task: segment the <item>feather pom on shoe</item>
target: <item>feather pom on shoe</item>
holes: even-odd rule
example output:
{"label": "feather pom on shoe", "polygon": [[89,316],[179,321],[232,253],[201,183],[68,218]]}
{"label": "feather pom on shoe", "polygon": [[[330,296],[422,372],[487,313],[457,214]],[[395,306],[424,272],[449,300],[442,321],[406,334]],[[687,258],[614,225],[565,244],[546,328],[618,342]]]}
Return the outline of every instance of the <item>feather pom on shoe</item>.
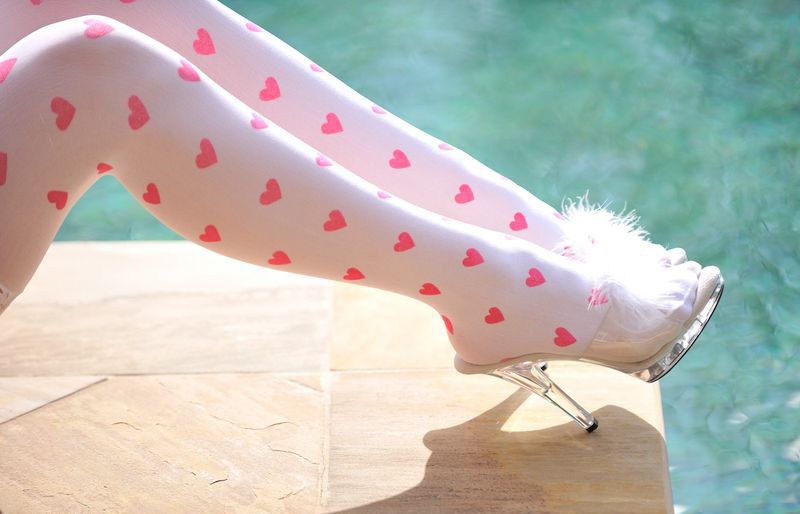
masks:
{"label": "feather pom on shoe", "polygon": [[614,309],[625,314],[619,320],[633,330],[643,330],[664,322],[664,317],[682,305],[684,291],[677,290],[674,275],[664,264],[666,249],[649,241],[648,232],[640,226],[639,218],[634,211],[616,214],[607,208],[607,203],[594,205],[589,202],[588,193],[574,200],[568,198],[561,207],[565,222],[565,235],[552,251],[585,263],[591,273],[596,277],[593,291],[587,300],[588,308],[610,301]]}

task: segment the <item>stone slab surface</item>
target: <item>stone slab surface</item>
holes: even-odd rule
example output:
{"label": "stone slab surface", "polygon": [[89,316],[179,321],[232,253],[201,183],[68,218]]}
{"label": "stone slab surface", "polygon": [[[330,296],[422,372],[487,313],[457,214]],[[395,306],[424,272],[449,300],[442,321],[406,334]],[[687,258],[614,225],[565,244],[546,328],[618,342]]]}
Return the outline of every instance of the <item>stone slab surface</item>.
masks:
{"label": "stone slab surface", "polygon": [[0,509],[1,513],[186,512],[390,512],[516,512],[659,513],[672,511],[659,388],[605,368],[573,363],[552,363],[548,373],[599,418],[600,429],[588,435],[549,404],[491,376],[462,376],[452,369],[452,351],[437,313],[418,301],[376,289],[306,277],[237,262],[187,242],[54,243],[30,285],[0,318]]}
{"label": "stone slab surface", "polygon": [[53,244],[25,290],[7,309],[0,324],[0,376],[33,375],[123,374],[258,371],[324,371],[327,367],[332,294],[330,281],[265,268],[228,258],[188,242],[69,242]]}

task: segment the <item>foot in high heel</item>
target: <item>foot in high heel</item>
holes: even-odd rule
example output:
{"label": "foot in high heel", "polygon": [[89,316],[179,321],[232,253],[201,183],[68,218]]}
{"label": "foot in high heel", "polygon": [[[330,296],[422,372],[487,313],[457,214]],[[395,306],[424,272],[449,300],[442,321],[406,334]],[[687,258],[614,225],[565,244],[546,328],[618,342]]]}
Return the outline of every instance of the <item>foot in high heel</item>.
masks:
{"label": "foot in high heel", "polygon": [[[584,353],[579,356],[528,354],[492,365],[472,365],[455,356],[455,368],[462,373],[484,373],[495,376],[532,391],[560,409],[589,433],[598,427],[597,419],[556,385],[540,366],[544,360],[575,360],[605,366],[633,376],[646,382],[657,381],[669,372],[694,344],[716,308],[723,290],[724,282],[719,269],[715,265],[702,268],[696,262],[687,262],[671,268],[662,268],[664,283],[672,283],[672,289],[662,290],[661,296],[671,301],[671,307],[650,319],[632,319],[631,313],[637,309],[625,304],[611,308],[595,338]],[[652,305],[643,310],[647,311],[654,309]]]}

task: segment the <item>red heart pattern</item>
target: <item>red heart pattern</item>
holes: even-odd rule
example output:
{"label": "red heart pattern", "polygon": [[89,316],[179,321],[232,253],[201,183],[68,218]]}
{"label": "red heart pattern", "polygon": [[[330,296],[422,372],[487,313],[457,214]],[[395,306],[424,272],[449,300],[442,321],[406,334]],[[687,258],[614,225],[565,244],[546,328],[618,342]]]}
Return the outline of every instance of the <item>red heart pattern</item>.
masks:
{"label": "red heart pattern", "polygon": [[51,101],[51,111],[56,114],[56,125],[59,130],[64,131],[69,127],[75,115],[76,111],[75,107],[67,100],[61,97],[54,97]]}
{"label": "red heart pattern", "polygon": [[181,58],[181,65],[178,69],[178,74],[180,78],[186,81],[193,82],[200,80],[200,76],[191,64]]}
{"label": "red heart pattern", "polygon": [[576,342],[575,338],[566,328],[558,326],[555,330],[556,337],[554,338],[554,342],[557,346],[562,347],[568,346]]}
{"label": "red heart pattern", "polygon": [[454,329],[453,325],[451,321],[448,317],[444,315],[440,315],[444,323],[447,330],[450,334],[454,334]]}
{"label": "red heart pattern", "polygon": [[131,129],[136,130],[140,129],[143,126],[150,120],[149,114],[144,104],[138,96],[133,95],[128,98],[128,105],[130,112],[128,119],[129,125]]}
{"label": "red heart pattern", "polygon": [[415,243],[413,239],[409,233],[404,231],[398,234],[398,242],[394,244],[394,250],[397,252],[402,252],[410,249],[414,247]]}
{"label": "red heart pattern", "polygon": [[102,174],[107,172],[114,168],[111,165],[104,162],[100,162],[96,167],[98,174]]}
{"label": "red heart pattern", "polygon": [[84,32],[85,36],[90,39],[96,39],[101,37],[113,31],[114,29],[112,26],[103,22],[88,19],[84,20],[84,24],[88,25]]}
{"label": "red heart pattern", "polygon": [[328,220],[324,222],[323,227],[325,231],[333,231],[338,230],[347,226],[346,220],[340,210],[336,209],[330,211]]}
{"label": "red heart pattern", "polygon": [[204,232],[199,235],[199,239],[204,242],[217,242],[221,241],[221,237],[217,228],[213,225],[205,225]]}
{"label": "red heart pattern", "polygon": [[272,253],[272,257],[268,261],[269,264],[276,265],[285,265],[291,263],[289,256],[283,251],[279,250]]}
{"label": "red heart pattern", "polygon": [[399,169],[406,168],[410,166],[410,162],[408,158],[404,152],[398,149],[393,151],[393,157],[389,161],[389,166],[395,169]]}
{"label": "red heart pattern", "polygon": [[525,282],[528,287],[534,287],[543,284],[546,280],[541,272],[538,268],[532,267],[534,268],[530,268],[528,272],[529,276],[527,277]]}
{"label": "red heart pattern", "polygon": [[144,201],[151,204],[160,204],[161,200],[158,188],[154,183],[147,184],[145,193],[142,196]]}
{"label": "red heart pattern", "polygon": [[459,186],[459,193],[456,194],[454,198],[456,202],[461,204],[470,202],[474,200],[474,196],[471,187],[467,184],[463,184]]}
{"label": "red heart pattern", "polygon": [[328,167],[332,165],[332,162],[325,156],[321,154],[318,154],[315,161],[318,166],[323,167]]}
{"label": "red heart pattern", "polygon": [[4,82],[10,74],[11,70],[14,66],[17,61],[17,58],[10,58],[0,62],[0,83]]}
{"label": "red heart pattern", "polygon": [[466,257],[462,261],[463,266],[470,267],[483,263],[484,259],[481,253],[477,249],[473,248],[468,248],[466,251]]}
{"label": "red heart pattern", "polygon": [[281,90],[277,81],[275,77],[270,76],[265,79],[264,83],[264,87],[259,93],[259,98],[263,101],[269,101],[277,99],[281,96]]}
{"label": "red heart pattern", "polygon": [[53,203],[57,210],[62,210],[65,206],[68,198],[68,194],[66,191],[56,190],[52,190],[47,192],[47,198],[48,202]]}
{"label": "red heart pattern", "polygon": [[512,230],[517,231],[526,229],[528,226],[527,221],[524,215],[520,212],[516,212],[514,215],[514,219],[509,223],[509,226]]}
{"label": "red heart pattern", "polygon": [[326,116],[326,122],[321,125],[321,129],[322,133],[328,135],[342,132],[343,128],[338,116],[334,113],[328,113]]}
{"label": "red heart pattern", "polygon": [[357,268],[351,267],[346,270],[346,274],[343,277],[343,279],[348,280],[359,280],[365,278],[364,274]]}
{"label": "red heart pattern", "polygon": [[265,119],[256,113],[252,113],[252,119],[250,123],[252,128],[259,130],[262,129],[266,129],[268,126]]}
{"label": "red heart pattern", "polygon": [[200,142],[200,152],[196,157],[195,162],[197,167],[201,169],[206,168],[218,162],[214,146],[208,138],[202,138]]}
{"label": "red heart pattern", "polygon": [[592,288],[590,295],[587,300],[588,300],[589,304],[593,306],[600,305],[604,304],[608,302],[608,298],[600,289]]}
{"label": "red heart pattern", "polygon": [[423,295],[438,295],[442,293],[436,285],[432,283],[427,282],[421,285],[423,286],[419,289],[419,293]]}
{"label": "red heart pattern", "polygon": [[260,196],[260,204],[267,205],[273,203],[278,200],[282,197],[281,190],[279,184],[277,180],[272,178],[267,181],[265,185],[266,191],[262,192]]}
{"label": "red heart pattern", "polygon": [[208,31],[204,28],[197,29],[197,39],[194,40],[193,47],[196,53],[202,55],[213,55],[216,51],[213,41]]}
{"label": "red heart pattern", "polygon": [[493,324],[501,322],[505,320],[505,318],[501,310],[497,307],[489,307],[488,314],[484,317],[484,321],[488,324]]}

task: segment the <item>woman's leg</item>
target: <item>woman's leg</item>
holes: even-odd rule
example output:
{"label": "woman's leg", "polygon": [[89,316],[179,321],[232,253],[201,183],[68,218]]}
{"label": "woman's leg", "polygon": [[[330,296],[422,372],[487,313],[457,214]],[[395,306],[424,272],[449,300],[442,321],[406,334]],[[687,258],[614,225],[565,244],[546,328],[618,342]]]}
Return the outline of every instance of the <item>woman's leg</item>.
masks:
{"label": "woman's leg", "polygon": [[253,111],[178,53],[116,20],[97,15],[67,20],[41,28],[18,42],[0,57],[0,282],[9,293],[6,303],[24,289],[69,210],[100,174],[113,174],[155,216],[184,237],[211,250],[257,265],[394,291],[427,303],[440,313],[455,349],[465,361],[481,364],[532,352],[578,354],[587,349],[609,306],[592,300],[593,277],[578,263],[521,240],[507,240],[492,231],[450,220],[396,197],[386,197],[376,185],[321,157],[316,150],[273,123],[253,123]]}
{"label": "woman's leg", "polygon": [[[546,248],[581,259],[575,248],[583,239],[583,228],[567,242],[562,241],[570,227],[561,214],[526,190],[473,158],[407,123],[368,100],[325,71],[298,51],[215,0],[82,0],[60,1],[44,0],[31,2],[19,1],[0,16],[0,51],[35,28],[61,20],[89,13],[104,14],[117,19],[193,59],[199,68],[256,112],[269,118],[331,159],[387,191],[439,214],[525,239]],[[658,258],[668,259],[659,246]]]}

